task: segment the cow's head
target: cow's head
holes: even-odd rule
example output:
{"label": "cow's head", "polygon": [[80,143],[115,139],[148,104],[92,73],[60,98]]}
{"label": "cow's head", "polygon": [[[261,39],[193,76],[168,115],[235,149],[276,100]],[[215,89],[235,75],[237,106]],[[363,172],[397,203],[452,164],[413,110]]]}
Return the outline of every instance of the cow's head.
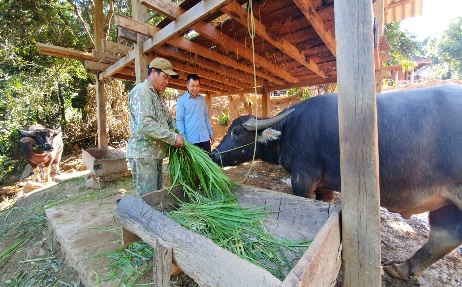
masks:
{"label": "cow's head", "polygon": [[289,109],[274,117],[266,119],[257,119],[253,116],[242,116],[233,121],[227,133],[217,148],[212,151],[210,155],[214,162],[223,166],[237,165],[241,163],[252,159],[255,143],[256,140],[257,144],[257,150],[260,146],[260,144],[264,144],[269,141],[279,139],[281,132],[270,128],[287,117],[295,109]]}
{"label": "cow's head", "polygon": [[53,150],[53,138],[61,132],[60,130],[55,130],[46,128],[40,125],[34,125],[29,127],[27,131],[19,130],[22,136],[27,137],[33,138],[35,142],[34,151],[37,152],[45,152]]}

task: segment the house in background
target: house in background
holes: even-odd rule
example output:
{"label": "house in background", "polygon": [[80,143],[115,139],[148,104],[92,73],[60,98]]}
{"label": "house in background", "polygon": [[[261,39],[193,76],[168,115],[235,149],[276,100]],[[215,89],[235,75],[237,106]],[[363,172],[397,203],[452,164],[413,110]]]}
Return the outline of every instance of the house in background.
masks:
{"label": "house in background", "polygon": [[408,71],[402,71],[404,70],[402,65],[384,66],[383,70],[389,71],[387,79],[393,79],[397,85],[401,85],[415,82],[420,80],[418,74],[417,76],[415,72],[420,69],[432,63],[433,60],[422,57],[416,56],[412,56],[411,59],[416,65],[412,70]]}

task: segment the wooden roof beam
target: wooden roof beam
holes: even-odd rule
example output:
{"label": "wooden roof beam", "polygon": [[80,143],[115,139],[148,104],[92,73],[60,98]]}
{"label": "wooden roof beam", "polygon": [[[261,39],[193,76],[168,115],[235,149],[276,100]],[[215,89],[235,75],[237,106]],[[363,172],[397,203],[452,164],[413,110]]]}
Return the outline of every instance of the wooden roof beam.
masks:
{"label": "wooden roof beam", "polygon": [[[233,89],[240,88],[243,86],[243,82],[239,82],[205,70],[178,62],[171,59],[168,60],[172,63],[172,64],[175,70],[178,70],[183,71],[189,74],[196,74],[203,78],[208,79],[212,81],[216,81],[218,83],[225,83],[225,85],[229,87],[231,86],[234,88],[229,88],[229,90]],[[202,78],[201,81],[202,83]]]}
{"label": "wooden roof beam", "polygon": [[[192,64],[196,66],[200,66],[208,69],[213,70],[218,74],[227,76],[228,78],[224,77],[224,80],[230,82],[235,82],[242,87],[246,86],[253,85],[253,77],[247,76],[249,74],[237,73],[236,70],[225,67],[207,59],[194,57],[189,53],[185,53],[174,47],[168,45],[164,45],[157,48],[157,52],[166,55],[180,59]],[[263,82],[257,79],[257,84],[263,84]]]}
{"label": "wooden roof beam", "polygon": [[[273,34],[269,31],[266,28],[261,22],[256,19],[254,19],[256,30],[256,34],[264,39],[283,52],[288,56],[292,58],[309,69],[323,78],[327,78],[326,74],[325,74],[313,60],[305,57],[298,49],[287,40],[283,37],[279,37]],[[241,23],[243,26],[247,27],[247,20],[248,14],[246,10],[242,7],[237,2],[233,1],[232,3],[221,9],[225,13],[229,16]]]}
{"label": "wooden roof beam", "polygon": [[[253,61],[253,55],[252,50],[230,37],[224,34],[213,26],[203,21],[193,24],[191,28],[206,38],[231,51],[245,58],[250,61]],[[160,13],[173,20],[174,20],[186,12],[186,10],[171,1],[163,0],[141,0],[141,4]],[[283,70],[278,66],[258,54],[255,54],[255,59],[256,65],[261,67],[271,72],[276,73],[280,77],[289,82],[296,83],[299,81],[287,72]]]}
{"label": "wooden roof beam", "polygon": [[[253,68],[249,66],[227,57],[221,54],[195,43],[178,36],[172,36],[166,43],[194,53],[234,68],[248,73],[253,75]],[[163,30],[153,26],[130,18],[122,15],[117,15],[115,23],[119,26],[138,33],[146,35],[150,35],[154,37],[168,27],[168,24]],[[282,84],[284,82],[257,70],[257,75],[262,78],[269,80],[276,84]]]}
{"label": "wooden roof beam", "polygon": [[336,45],[334,36],[328,31],[319,15],[316,11],[313,5],[312,1],[306,0],[293,0],[294,2],[299,8],[311,24],[314,29],[333,55],[336,56]]}
{"label": "wooden roof beam", "polygon": [[125,45],[110,41],[106,40],[102,40],[102,43],[103,51],[121,55],[126,55],[129,51],[133,49],[134,48]]}
{"label": "wooden roof beam", "polygon": [[135,59],[135,50],[133,50],[113,64],[103,72],[99,74],[99,80],[100,80],[111,77],[112,76],[120,70],[124,68],[128,65],[133,63]]}
{"label": "wooden roof beam", "polygon": [[155,48],[165,43],[174,36],[184,32],[196,23],[201,21],[208,16],[218,11],[223,7],[230,3],[233,0],[209,0],[207,1],[201,1],[186,12],[180,16],[174,21],[169,24],[151,38],[147,40],[143,43],[143,49],[144,53],[149,53]]}
{"label": "wooden roof beam", "polygon": [[41,54],[46,55],[55,56],[63,58],[69,58],[78,60],[83,61],[87,60],[97,62],[104,62],[106,63],[111,62],[106,59],[100,57],[92,53],[80,51],[62,47],[41,43],[37,43],[37,48]]}
{"label": "wooden roof beam", "polygon": [[175,70],[183,71],[186,74],[196,74],[201,77],[201,86],[203,82],[210,86],[219,88],[225,90],[233,90],[242,87],[242,83],[237,83],[234,81],[225,78],[218,75],[192,66],[186,65],[176,61],[170,59],[169,61],[171,62]]}
{"label": "wooden roof beam", "polygon": [[[194,53],[209,59],[234,68],[250,74],[253,74],[254,71],[252,67],[229,58],[219,53],[200,45],[193,42],[180,37],[174,37],[168,41],[168,44],[179,47],[183,49]],[[256,71],[257,76],[268,80],[274,82],[272,83],[281,84],[284,82],[260,71]]]}

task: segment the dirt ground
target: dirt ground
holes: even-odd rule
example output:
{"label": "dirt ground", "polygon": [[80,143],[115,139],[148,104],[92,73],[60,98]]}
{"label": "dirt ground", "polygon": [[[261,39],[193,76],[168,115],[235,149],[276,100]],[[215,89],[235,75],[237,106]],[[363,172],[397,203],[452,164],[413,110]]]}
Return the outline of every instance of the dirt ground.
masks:
{"label": "dirt ground", "polygon": [[[0,286],[21,286],[21,280],[31,274],[35,274],[38,283],[29,286],[82,286],[74,269],[66,265],[66,255],[61,253],[59,247],[53,241],[47,229],[46,220],[38,216],[32,224],[35,228],[41,227],[40,238],[34,238],[34,243],[23,253],[22,257],[12,257],[0,266]],[[382,263],[403,260],[409,257],[425,242],[428,235],[428,224],[426,214],[414,216],[406,220],[399,215],[381,209],[382,253]],[[421,286],[425,287],[442,286],[462,286],[462,247],[459,247],[433,265],[420,277],[416,280],[407,282],[395,279],[384,273],[382,286],[390,287],[409,286]],[[246,163],[236,167],[225,168],[225,172],[236,182],[279,191],[290,194],[290,175],[281,167],[258,161]],[[12,222],[11,217],[15,216],[20,217],[32,211],[23,206],[12,207],[16,196],[20,195],[22,183],[0,187],[3,200],[0,201],[0,229],[1,255],[5,248],[16,241],[21,237],[9,238],[5,235],[11,227]],[[50,187],[54,191],[47,193],[42,197],[67,198],[71,192],[82,190],[82,180],[73,180]],[[64,173],[71,173],[84,169],[83,164],[79,155],[68,155],[63,157],[61,168]],[[296,101],[289,98],[272,101],[274,114]],[[184,276],[174,278],[171,285],[177,287],[197,286]],[[228,98],[221,101],[213,100],[214,109],[212,118],[217,119],[221,114]],[[244,105],[238,106],[234,111],[230,111],[230,120],[235,119],[238,114],[246,114]],[[219,141],[227,128],[214,122],[214,130]],[[44,203],[39,202],[27,206],[32,209],[42,208]],[[336,203],[341,203],[341,195],[336,194]],[[338,286],[342,286],[340,275],[339,282]]]}

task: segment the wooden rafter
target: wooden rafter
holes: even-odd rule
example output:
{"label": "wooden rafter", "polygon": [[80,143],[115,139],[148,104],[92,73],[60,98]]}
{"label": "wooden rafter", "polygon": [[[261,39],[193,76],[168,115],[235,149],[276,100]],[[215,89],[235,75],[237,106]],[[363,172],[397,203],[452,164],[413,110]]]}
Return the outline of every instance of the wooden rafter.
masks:
{"label": "wooden rafter", "polygon": [[[214,51],[179,36],[171,36],[166,42],[166,43],[183,49],[189,51],[206,58],[217,61],[228,66],[229,66],[253,75],[253,71],[252,67],[248,66]],[[140,34],[149,35],[154,37],[167,28],[160,29],[151,25],[120,15],[116,15],[116,25]],[[276,84],[282,84],[283,82],[276,78],[259,71],[256,71],[257,75],[262,78],[269,80]]]}
{"label": "wooden rafter", "polygon": [[224,6],[230,3],[233,0],[209,0],[207,1],[201,1],[193,7],[186,12],[180,16],[174,21],[169,24],[151,38],[147,40],[143,43],[143,51],[147,53],[151,52],[155,48],[165,43],[170,39],[176,35],[180,34],[188,29],[197,22],[201,21],[208,16],[213,13],[220,10]]}
{"label": "wooden rafter", "polygon": [[157,52],[161,54],[171,56],[185,61],[192,64],[212,70],[218,74],[223,75],[224,79],[230,83],[234,83],[241,87],[250,85],[253,83],[253,79],[249,76],[237,72],[236,70],[225,67],[207,59],[194,57],[191,53],[184,53],[175,47],[164,45],[158,48]]}
{"label": "wooden rafter", "polygon": [[89,60],[89,61],[109,63],[112,61],[107,59],[106,59],[93,53],[85,52],[71,49],[52,45],[41,43],[37,43],[37,47],[40,53],[44,55],[57,56],[57,57],[74,59],[82,61]]}
{"label": "wooden rafter", "polygon": [[[261,22],[254,18],[255,27],[256,29],[255,33],[286,54],[288,56],[292,58],[309,69],[323,78],[328,78],[325,74],[313,60],[309,59],[307,60],[305,56],[293,45],[283,37],[278,37],[270,32]],[[234,1],[228,5],[221,9],[225,13],[231,17],[236,20],[244,26],[247,27],[247,23],[248,13],[243,7]]]}
{"label": "wooden rafter", "polygon": [[[232,38],[224,34],[213,26],[205,22],[201,21],[193,25],[191,28],[203,36],[228,50],[232,51],[250,61],[253,61],[252,50],[248,48],[244,45],[236,41]],[[174,20],[186,12],[187,11],[171,1],[161,0],[141,0],[141,4],[160,13],[173,20]],[[297,83],[299,79],[297,79],[279,67],[258,54],[255,54],[255,61],[257,65],[269,71],[277,72],[278,76],[289,82]]]}
{"label": "wooden rafter", "polygon": [[336,56],[336,48],[335,39],[333,35],[328,31],[323,22],[321,18],[316,11],[314,5],[313,7],[312,1],[306,0],[294,0],[294,2],[299,8],[311,24],[314,29],[319,36],[323,41],[333,55]]}
{"label": "wooden rafter", "polygon": [[121,44],[106,40],[103,40],[102,47],[103,47],[103,51],[121,55],[125,55],[134,48],[127,46]]}
{"label": "wooden rafter", "polygon": [[99,74],[99,78],[100,80],[111,77],[112,76],[122,69],[128,65],[133,63],[135,59],[135,51],[133,50],[129,52],[129,53],[113,64],[103,72]]}

